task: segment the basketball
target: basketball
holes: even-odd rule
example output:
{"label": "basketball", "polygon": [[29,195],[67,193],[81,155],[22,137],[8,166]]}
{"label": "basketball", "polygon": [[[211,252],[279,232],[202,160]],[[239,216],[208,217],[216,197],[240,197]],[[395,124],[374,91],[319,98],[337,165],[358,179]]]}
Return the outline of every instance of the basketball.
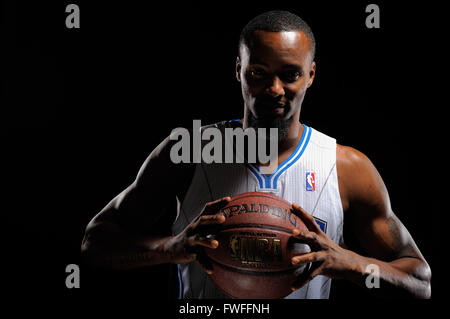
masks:
{"label": "basketball", "polygon": [[213,272],[210,277],[214,283],[223,293],[232,298],[267,299],[273,299],[285,297],[292,292],[291,287],[296,278],[308,269],[308,265],[294,266],[290,262],[293,256],[309,252],[310,250],[308,245],[295,242],[291,239],[293,227],[303,231],[308,230],[304,224],[291,210],[291,204],[287,201],[270,193],[250,192],[233,197],[227,206],[219,211],[227,218],[216,235],[219,245],[216,249],[205,249],[207,255],[213,266]]}

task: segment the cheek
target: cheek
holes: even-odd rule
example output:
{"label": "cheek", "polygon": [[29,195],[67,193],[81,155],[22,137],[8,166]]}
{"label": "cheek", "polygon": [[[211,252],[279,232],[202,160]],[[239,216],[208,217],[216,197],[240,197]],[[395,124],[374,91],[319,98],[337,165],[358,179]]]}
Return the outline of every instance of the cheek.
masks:
{"label": "cheek", "polygon": [[306,92],[306,85],[302,84],[300,84],[300,85],[296,83],[296,85],[291,85],[285,88],[285,94],[288,99],[292,101],[293,101],[294,104],[302,101]]}
{"label": "cheek", "polygon": [[252,92],[250,88],[245,80],[241,80],[241,83],[242,97],[245,104],[245,105],[251,109],[253,109],[253,107],[255,99]]}
{"label": "cheek", "polygon": [[264,86],[263,85],[259,85],[250,80],[249,82],[247,79],[243,78],[241,81],[241,85],[242,91],[244,98],[249,99],[255,98],[257,96],[264,90]]}
{"label": "cheek", "polygon": [[243,73],[241,79],[243,79],[243,82],[247,89],[247,91],[251,93],[251,95],[255,96],[259,94],[264,91],[268,84],[267,81],[262,80],[258,80],[252,77],[249,72],[245,72],[247,73]]}

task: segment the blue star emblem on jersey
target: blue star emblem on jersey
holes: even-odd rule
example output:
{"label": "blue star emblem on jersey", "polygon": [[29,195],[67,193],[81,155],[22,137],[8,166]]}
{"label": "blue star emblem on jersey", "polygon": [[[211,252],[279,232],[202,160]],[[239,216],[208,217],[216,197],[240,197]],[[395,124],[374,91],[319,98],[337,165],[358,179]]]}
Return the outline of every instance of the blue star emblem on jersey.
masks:
{"label": "blue star emblem on jersey", "polygon": [[306,191],[315,191],[315,173],[310,171],[306,172]]}

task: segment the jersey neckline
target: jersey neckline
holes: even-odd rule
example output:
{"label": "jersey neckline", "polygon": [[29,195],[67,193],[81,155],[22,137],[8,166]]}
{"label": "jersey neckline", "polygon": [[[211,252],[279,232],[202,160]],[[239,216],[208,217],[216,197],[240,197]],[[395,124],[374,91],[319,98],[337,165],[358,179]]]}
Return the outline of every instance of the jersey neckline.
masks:
{"label": "jersey neckline", "polygon": [[256,178],[258,181],[260,189],[277,189],[277,183],[279,178],[285,171],[299,160],[304,152],[309,142],[311,135],[312,129],[303,123],[302,125],[304,128],[302,136],[296,148],[292,154],[286,159],[268,176],[262,172],[261,168],[256,164],[250,163],[246,163],[247,167]]}

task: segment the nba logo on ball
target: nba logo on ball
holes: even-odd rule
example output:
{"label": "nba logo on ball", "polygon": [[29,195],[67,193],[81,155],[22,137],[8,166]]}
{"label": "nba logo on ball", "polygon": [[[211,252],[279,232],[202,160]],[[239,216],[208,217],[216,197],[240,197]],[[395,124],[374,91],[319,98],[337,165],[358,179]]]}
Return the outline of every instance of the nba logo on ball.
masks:
{"label": "nba logo on ball", "polygon": [[306,172],[306,191],[315,191],[315,173],[310,171]]}

